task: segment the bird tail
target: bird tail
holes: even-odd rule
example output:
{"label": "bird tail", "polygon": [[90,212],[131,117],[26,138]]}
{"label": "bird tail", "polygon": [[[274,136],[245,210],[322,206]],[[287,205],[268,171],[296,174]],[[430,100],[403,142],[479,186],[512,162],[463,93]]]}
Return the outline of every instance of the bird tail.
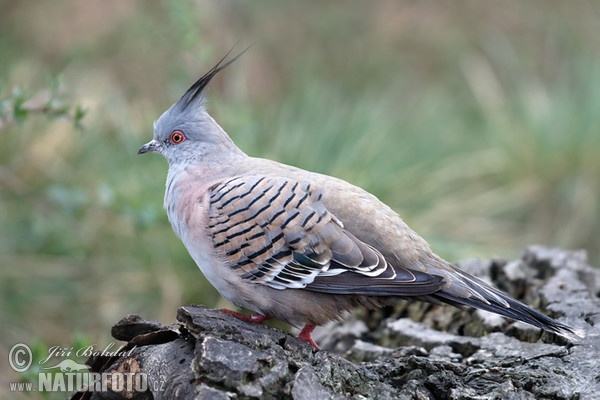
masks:
{"label": "bird tail", "polygon": [[[451,285],[431,295],[434,299],[459,307],[468,306],[495,313],[514,320],[521,321],[561,336],[571,341],[576,341],[585,336],[584,331],[571,328],[535,310],[521,302],[496,289],[479,279],[463,271],[456,270]],[[460,277],[459,289],[454,287],[457,283],[456,274]]]}

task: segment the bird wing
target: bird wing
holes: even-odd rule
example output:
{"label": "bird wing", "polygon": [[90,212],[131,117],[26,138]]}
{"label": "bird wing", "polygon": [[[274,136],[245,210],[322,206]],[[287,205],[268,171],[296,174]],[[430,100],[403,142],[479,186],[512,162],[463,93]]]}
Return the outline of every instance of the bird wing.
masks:
{"label": "bird wing", "polygon": [[249,282],[266,285],[276,289],[303,289],[325,293],[390,296],[414,296],[430,294],[440,290],[443,278],[396,265],[390,265],[380,251],[358,239],[345,229],[342,223],[321,203],[322,191],[314,182],[300,181],[280,176],[253,175],[237,177],[221,182],[211,188],[208,227],[214,248],[227,265]]}

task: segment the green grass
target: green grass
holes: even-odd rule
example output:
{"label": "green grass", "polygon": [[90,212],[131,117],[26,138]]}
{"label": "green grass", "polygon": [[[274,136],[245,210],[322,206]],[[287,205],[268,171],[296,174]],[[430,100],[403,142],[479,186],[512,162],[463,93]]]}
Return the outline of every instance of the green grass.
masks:
{"label": "green grass", "polygon": [[[532,243],[587,249],[593,263],[599,263],[600,89],[598,7],[593,3],[535,2],[502,4],[471,2],[452,3],[340,2],[281,3],[272,1],[246,2],[158,3],[103,6],[108,12],[99,14],[92,3],[13,3],[0,16],[1,34],[0,95],[3,113],[9,112],[16,86],[26,99],[47,88],[57,91],[54,78],[59,75],[63,90],[55,92],[69,112],[57,117],[50,109],[24,115],[0,129],[0,264],[0,346],[6,349],[18,341],[65,345],[82,331],[100,346],[109,342],[109,327],[125,314],[135,313],[167,323],[173,322],[177,306],[193,302],[215,305],[219,300],[171,230],[162,207],[166,161],[157,156],[137,157],[137,148],[151,138],[153,121],[238,40],[240,50],[253,43],[251,50],[213,81],[208,93],[210,111],[243,150],[252,155],[269,158],[346,179],[371,191],[391,206],[443,256],[453,260],[471,257],[514,257]],[[58,25],[47,21],[46,15],[61,15],[68,10],[74,17]],[[73,127],[73,117],[84,108],[83,130]]]}

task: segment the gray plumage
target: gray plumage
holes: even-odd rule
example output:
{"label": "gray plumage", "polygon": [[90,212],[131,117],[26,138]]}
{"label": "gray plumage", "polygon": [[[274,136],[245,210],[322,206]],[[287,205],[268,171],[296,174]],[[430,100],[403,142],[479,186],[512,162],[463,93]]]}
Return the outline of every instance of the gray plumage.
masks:
{"label": "gray plumage", "polygon": [[141,148],[139,153],[154,152],[162,154],[169,163],[164,205],[173,228],[210,283],[227,299],[260,315],[257,319],[276,318],[304,328],[300,336],[314,345],[310,333],[315,326],[339,318],[344,311],[360,306],[371,308],[391,304],[400,297],[475,307],[528,323],[572,340],[584,334],[536,311],[476,278],[458,269],[435,254],[424,240],[404,223],[398,214],[369,193],[342,180],[263,159],[251,157],[242,152],[205,110],[202,91],[214,76],[238,57],[227,62],[221,61],[199,80],[170,108],[155,123],[153,140]]}

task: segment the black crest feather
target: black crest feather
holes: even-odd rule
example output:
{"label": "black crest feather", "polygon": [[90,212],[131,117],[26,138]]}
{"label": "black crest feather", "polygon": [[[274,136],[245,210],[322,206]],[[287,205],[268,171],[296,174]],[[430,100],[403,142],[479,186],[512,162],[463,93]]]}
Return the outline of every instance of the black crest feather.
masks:
{"label": "black crest feather", "polygon": [[234,48],[230,49],[221,60],[219,60],[215,66],[195,82],[183,95],[178,102],[182,109],[185,109],[200,96],[204,89],[212,79],[215,76],[221,71],[230,65],[243,55],[250,47],[248,47],[234,57],[226,61],[226,60]]}

